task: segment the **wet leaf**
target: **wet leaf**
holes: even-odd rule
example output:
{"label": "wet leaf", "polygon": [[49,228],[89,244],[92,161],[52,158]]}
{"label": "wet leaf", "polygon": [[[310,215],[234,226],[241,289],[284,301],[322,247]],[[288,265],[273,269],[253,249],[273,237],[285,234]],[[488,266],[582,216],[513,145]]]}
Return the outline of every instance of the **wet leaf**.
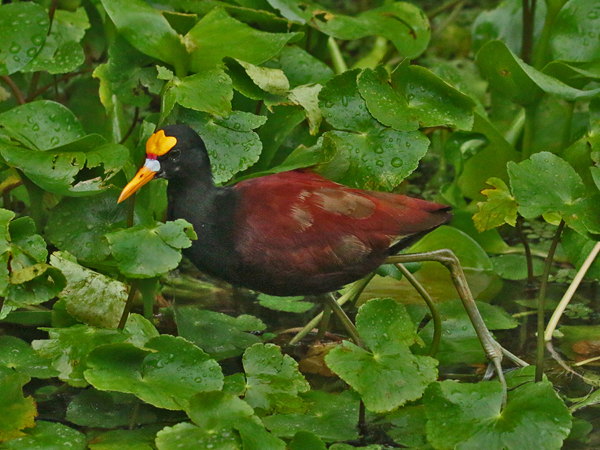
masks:
{"label": "wet leaf", "polygon": [[34,428],[25,430],[25,436],[19,437],[8,442],[0,446],[4,450],[25,450],[38,449],[57,450],[67,447],[72,450],[86,450],[86,438],[84,434],[63,424],[44,421],[37,421]]}
{"label": "wet leaf", "polygon": [[0,41],[4,44],[0,52],[0,76],[10,75],[20,70],[33,59],[45,43],[49,24],[48,14],[40,5],[28,2],[20,3],[0,4]]}
{"label": "wet leaf", "polygon": [[66,311],[79,321],[94,326],[106,328],[116,328],[120,321],[128,294],[128,287],[123,283],[86,268],[78,264],[59,252],[55,252],[51,258],[51,264],[61,270],[67,281],[66,287],[61,291],[59,298],[65,301]]}
{"label": "wet leaf", "polygon": [[168,22],[160,12],[140,0],[102,0],[102,4],[116,27],[129,43],[142,52],[170,64],[175,67],[177,75],[184,76],[189,62],[189,58],[185,46],[182,42],[179,35],[173,30]]}
{"label": "wet leaf", "polygon": [[303,313],[314,307],[314,303],[303,301],[304,297],[276,297],[261,293],[258,297],[258,300],[261,306],[277,311],[280,311],[296,313]]}
{"label": "wet leaf", "polygon": [[169,271],[177,267],[181,259],[180,249],[191,247],[191,239],[197,238],[191,225],[182,218],[165,224],[159,223],[153,226],[138,226],[110,233],[106,235],[111,251],[117,262],[120,272],[129,278],[151,278]]}
{"label": "wet leaf", "polygon": [[131,344],[119,343],[98,347],[89,354],[86,360],[87,369],[84,374],[87,381],[97,389],[131,393],[148,403],[161,408],[176,410],[185,408],[191,396],[195,393],[221,389],[223,385],[223,377],[219,364],[199,348],[184,339],[166,335],[162,335],[149,340],[142,349]]}
{"label": "wet leaf", "polygon": [[155,450],[154,442],[157,432],[162,429],[162,425],[151,425],[139,429],[117,430],[109,431],[101,434],[93,438],[89,443],[89,450]]}
{"label": "wet leaf", "polygon": [[[3,126],[3,131],[10,133],[11,137],[17,140],[26,147],[31,149],[48,150],[77,140],[85,136],[81,125],[73,113],[63,105],[49,100],[40,100],[16,107],[0,114],[0,122]],[[0,148],[4,148],[1,142]]]}
{"label": "wet leaf", "polygon": [[[23,373],[19,373],[2,367],[0,370],[0,390],[3,394],[0,397],[0,415],[2,419],[0,422],[0,442],[7,441],[24,435],[22,429],[35,426],[34,418],[38,415],[35,403],[32,397],[25,398],[23,394],[22,387],[30,381],[30,377]],[[0,443],[0,448],[5,446]]]}
{"label": "wet leaf", "polygon": [[374,299],[361,306],[356,319],[356,326],[369,351],[361,348],[347,341],[330,351],[325,359],[329,367],[360,394],[366,408],[371,411],[380,413],[392,411],[407,402],[420,398],[428,384],[437,379],[436,360],[426,356],[414,356],[408,348],[418,339],[413,329],[413,324],[404,307],[391,299]]}
{"label": "wet leaf", "polygon": [[[525,255],[499,255],[492,258],[494,269],[498,274],[498,275],[504,279],[513,280],[524,280],[528,278],[527,267],[527,263]],[[533,270],[534,276],[541,276],[543,272],[544,262],[538,258],[533,258]]]}
{"label": "wet leaf", "polygon": [[[286,43],[297,38],[299,33],[270,33],[257,30],[231,17],[222,8],[216,8],[207,14],[189,31],[184,40],[190,54],[191,62],[190,67],[193,72],[201,72],[221,65],[224,57],[238,58],[251,64],[258,65],[279,53]],[[214,39],[217,34],[220,39]],[[221,32],[226,29],[226,33]]]}
{"label": "wet leaf", "polygon": [[506,448],[519,448],[525,450],[537,450],[541,448],[549,450],[560,449],[571,428],[571,415],[562,401],[554,391],[550,382],[546,381],[537,383],[527,382],[508,391],[508,405],[501,411],[501,385],[496,382],[486,382],[475,384],[464,384],[451,380],[433,383],[428,389],[424,401],[427,413],[427,439],[438,449],[454,449],[456,445],[465,450],[485,448],[491,450],[502,450]]}
{"label": "wet leaf", "polygon": [[340,394],[329,393],[321,391],[311,391],[300,395],[307,404],[307,410],[301,413],[283,414],[275,414],[261,418],[266,427],[274,434],[280,437],[290,438],[300,431],[309,432],[328,442],[347,441],[358,438],[357,424],[358,420],[359,398],[355,392],[345,391]]}
{"label": "wet leaf", "polygon": [[489,81],[492,88],[521,106],[527,106],[537,103],[545,93],[567,101],[585,100],[590,99],[597,95],[600,90],[579,90],[568,85],[535,69],[521,60],[501,41],[491,41],[482,47],[477,56],[477,64],[484,77]]}
{"label": "wet leaf", "polygon": [[170,427],[166,427],[162,430],[158,432],[156,439],[156,446],[158,450],[177,450],[181,448],[208,448],[209,445],[212,450],[234,450],[241,449],[241,439],[230,430],[210,430],[211,432],[187,422],[183,422]]}
{"label": "wet leaf", "polygon": [[425,49],[430,39],[430,24],[425,14],[417,7],[405,2],[394,2],[362,13],[354,17],[327,11],[324,7],[316,3],[308,3],[297,0],[268,0],[271,5],[279,10],[283,16],[290,20],[311,26],[326,34],[339,39],[348,40],[359,39],[368,36],[382,36],[392,41],[401,55],[407,58],[413,59],[420,55]]}
{"label": "wet leaf", "polygon": [[[212,69],[180,79],[174,76],[167,85],[166,90],[163,95],[163,102],[167,102],[171,104],[178,103],[187,108],[197,111],[201,111],[220,116],[228,116],[231,111],[231,101],[233,97],[233,90],[231,78],[221,69]],[[161,111],[166,116],[170,111],[170,109]]]}
{"label": "wet leaf", "polygon": [[134,395],[115,392],[99,391],[90,387],[76,395],[69,404],[66,413],[66,419],[76,425],[97,428],[116,428],[129,426],[133,420],[136,425],[140,425],[168,420],[173,413],[163,410],[142,402]]}
{"label": "wet leaf", "polygon": [[552,33],[550,40],[553,58],[557,60],[576,61],[591,61],[600,57],[600,43],[598,37],[598,24],[600,20],[600,2],[596,0],[571,0],[566,3],[557,16],[552,28]]}
{"label": "wet leaf", "polygon": [[263,331],[266,327],[263,322],[253,316],[243,315],[234,318],[224,314],[192,307],[176,307],[175,312],[175,319],[179,335],[187,339],[197,345],[214,358],[219,360],[240,355],[249,347],[262,341],[260,337],[252,333]]}
{"label": "wet leaf", "polygon": [[106,234],[126,226],[127,209],[117,204],[119,192],[114,189],[109,189],[93,197],[93,201],[84,197],[65,197],[51,210],[45,231],[47,239],[61,250],[69,252],[79,259],[85,261],[103,261],[111,252],[107,241],[101,238]]}
{"label": "wet leaf", "polygon": [[301,85],[322,84],[334,77],[333,71],[323,62],[304,50],[297,46],[284,46],[280,53],[264,63],[263,66],[282,70],[289,81],[291,89]]}
{"label": "wet leaf", "polygon": [[17,372],[25,374],[31,377],[40,378],[49,378],[57,376],[57,371],[50,367],[50,361],[41,357],[33,350],[29,344],[22,340],[12,336],[0,336],[0,369],[5,368],[12,369]]}
{"label": "wet leaf", "polygon": [[266,117],[259,119],[252,114],[237,111],[232,113],[229,117],[222,120],[211,117],[205,113],[191,111],[187,110],[179,116],[202,136],[207,148],[211,162],[213,176],[216,183],[221,183],[229,180],[235,174],[246,169],[255,163],[261,154],[262,144],[257,134],[251,130],[261,125],[266,121]]}
{"label": "wet leaf", "polygon": [[324,442],[312,433],[302,431],[298,431],[294,436],[292,440],[289,445],[290,450],[327,450]]}
{"label": "wet leaf", "polygon": [[266,412],[275,411],[290,412],[303,409],[302,400],[298,397],[299,393],[307,392],[311,387],[298,370],[298,364],[288,355],[282,355],[280,348],[272,344],[256,344],[245,351],[243,359],[244,369],[246,373],[246,388],[245,401],[254,408],[259,408]]}
{"label": "wet leaf", "polygon": [[516,223],[518,205],[505,182],[497,178],[490,178],[486,183],[494,188],[482,190],[482,194],[489,198],[484,202],[477,202],[479,212],[473,215],[473,220],[476,227],[480,232],[492,229],[507,223],[515,227]]}
{"label": "wet leaf", "polygon": [[46,37],[46,40],[41,50],[36,56],[22,71],[27,72],[46,71],[52,74],[66,73],[73,71],[83,64],[85,59],[84,51],[80,43],[86,31],[90,26],[87,15],[84,8],[82,6],[73,12],[57,9],[54,15],[50,35]]}

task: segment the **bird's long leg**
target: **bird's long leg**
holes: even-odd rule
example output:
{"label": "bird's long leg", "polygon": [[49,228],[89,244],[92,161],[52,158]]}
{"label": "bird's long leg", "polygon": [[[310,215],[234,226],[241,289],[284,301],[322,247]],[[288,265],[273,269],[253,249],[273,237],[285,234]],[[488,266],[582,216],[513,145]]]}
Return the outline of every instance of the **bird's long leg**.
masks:
{"label": "bird's long leg", "polygon": [[523,365],[528,364],[503,348],[492,336],[484,322],[474,300],[458,258],[454,254],[450,249],[444,249],[429,252],[409,254],[397,255],[389,257],[386,262],[394,264],[399,263],[435,261],[439,262],[447,268],[463,304],[475,329],[477,335],[487,356],[494,365],[498,374],[499,379],[503,386],[504,392],[504,404],[506,393],[506,384],[501,365],[503,354],[518,364]]}

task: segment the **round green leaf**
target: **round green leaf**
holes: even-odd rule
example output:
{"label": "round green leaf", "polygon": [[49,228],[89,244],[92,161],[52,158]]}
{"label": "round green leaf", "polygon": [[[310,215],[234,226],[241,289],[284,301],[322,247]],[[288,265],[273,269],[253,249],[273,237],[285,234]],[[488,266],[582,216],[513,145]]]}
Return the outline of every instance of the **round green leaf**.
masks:
{"label": "round green leaf", "polygon": [[34,58],[45,42],[49,24],[48,14],[40,5],[29,2],[20,2],[0,5],[0,41],[3,45],[0,49],[0,76],[9,75],[18,71]]}
{"label": "round green leaf", "polygon": [[392,299],[372,299],[361,307],[356,319],[356,325],[370,352],[347,341],[331,350],[324,359],[329,367],[360,394],[366,408],[371,411],[380,413],[392,411],[407,402],[420,398],[428,384],[437,379],[437,361],[427,356],[416,356],[411,353],[408,347],[416,341],[413,325],[404,307]]}
{"label": "round green leaf", "polygon": [[123,283],[91,270],[69,260],[59,253],[54,253],[51,258],[51,264],[61,270],[67,281],[67,285],[60,294],[60,298],[65,301],[66,311],[79,321],[94,326],[109,328],[116,328],[120,321],[128,294],[127,286]]}
{"label": "round green leaf", "polygon": [[512,191],[519,205],[519,213],[528,219],[550,212],[563,212],[579,198],[585,195],[585,187],[580,177],[568,163],[559,157],[549,152],[541,152],[531,156],[531,158],[520,163],[509,162],[508,169]]}
{"label": "round green leaf", "polygon": [[69,252],[81,260],[88,261],[103,261],[110,252],[108,244],[101,236],[126,226],[127,212],[125,207],[117,205],[118,191],[110,189],[93,197],[93,202],[89,198],[73,197],[65,197],[51,210],[45,231],[47,239],[61,250]]}
{"label": "round green leaf", "polygon": [[164,224],[158,223],[154,226],[138,226],[106,234],[113,256],[117,261],[119,271],[126,276],[132,278],[151,278],[169,271],[177,267],[181,259],[181,254],[180,250],[191,246],[191,239],[195,239],[195,235],[190,224],[182,219]]}
{"label": "round green leaf", "polygon": [[266,327],[260,320],[252,316],[242,315],[234,318],[224,314],[193,307],[177,307],[175,311],[175,319],[179,335],[187,339],[197,345],[217,360],[241,355],[245,349],[257,343],[261,342],[261,338],[251,333],[259,331],[263,331]]}
{"label": "round green leaf", "polygon": [[229,118],[222,120],[213,118],[207,114],[188,110],[179,115],[182,120],[196,130],[202,137],[206,145],[211,162],[213,176],[216,183],[222,183],[231,179],[233,175],[250,167],[258,160],[262,150],[262,143],[254,131],[243,131],[259,123],[253,116],[242,112],[234,112]]}
{"label": "round green leaf", "polygon": [[189,58],[186,48],[180,37],[161,13],[141,0],[102,0],[102,4],[119,31],[135,48],[146,54],[168,63],[175,67],[177,76],[184,76],[187,69]]}
{"label": "round green leaf", "polygon": [[245,351],[243,359],[244,369],[246,373],[246,388],[245,401],[255,408],[260,408],[265,411],[272,411],[277,409],[290,410],[300,407],[302,401],[297,397],[299,393],[306,392],[311,388],[298,369],[298,363],[288,355],[282,355],[280,348],[272,344],[256,344]]}
{"label": "round green leaf", "polygon": [[61,104],[47,100],[40,100],[15,107],[6,112],[0,114],[0,121],[6,131],[10,132],[11,136],[19,141],[26,147],[33,149],[48,150],[82,138],[85,134],[80,123],[72,112]]}
{"label": "round green leaf", "polygon": [[484,382],[476,384],[464,384],[451,380],[441,382],[435,383],[428,389],[424,400],[427,414],[427,439],[438,449],[449,450],[457,448],[464,450],[500,450],[515,448],[523,450],[559,450],[571,427],[571,415],[563,402],[554,391],[551,383],[547,381],[536,383],[526,382],[508,392],[508,401],[505,408],[501,410],[502,389],[498,382]]}
{"label": "round green leaf", "polygon": [[102,346],[97,348],[89,354],[86,361],[88,369],[84,373],[86,380],[98,389],[131,393],[148,403],[161,408],[175,410],[184,409],[192,395],[198,392],[220,390],[223,385],[223,377],[219,364],[199,348],[182,338],[164,335],[148,340],[143,350],[130,344],[122,343]]}
{"label": "round green leaf", "polygon": [[326,441],[347,441],[357,439],[358,435],[357,425],[359,412],[359,397],[355,392],[348,390],[339,394],[329,393],[322,391],[313,390],[301,395],[308,405],[307,410],[300,413],[270,415],[262,418],[263,424],[274,434],[280,437],[291,438],[299,431],[309,432]]}
{"label": "round green leaf", "polygon": [[0,368],[0,390],[3,394],[0,397],[0,414],[2,418],[0,421],[0,442],[18,437],[23,435],[22,429],[35,426],[34,418],[38,415],[33,397],[24,397],[22,387],[30,381],[30,377],[23,373],[14,372],[10,369]]}
{"label": "round green leaf", "polygon": [[66,426],[62,424],[44,421],[37,421],[34,428],[25,430],[26,435],[1,444],[0,447],[3,450],[29,450],[33,449],[56,450],[63,450],[68,447],[71,450],[86,450],[86,438],[84,434],[72,428]]}
{"label": "round green leaf", "polygon": [[570,0],[563,6],[554,23],[550,40],[553,58],[557,60],[576,61],[590,61],[600,58],[600,40],[598,32],[600,21],[600,0]]}
{"label": "round green leaf", "polygon": [[20,339],[12,336],[0,336],[0,367],[3,367],[15,370],[16,372],[23,373],[36,378],[50,378],[56,376],[58,372],[49,366],[50,361],[41,357],[32,349],[30,345]]}
{"label": "round green leaf", "polygon": [[285,46],[280,53],[264,63],[263,66],[273,68],[281,69],[287,77],[292,88],[296,86],[314,84],[318,83],[323,84],[334,76],[333,71],[323,62],[301,48],[295,45],[293,46]]}
{"label": "round green leaf", "polygon": [[172,427],[166,427],[157,433],[156,440],[156,446],[158,450],[180,450],[183,448],[204,448],[214,450],[236,450],[241,448],[241,442],[240,438],[229,430],[206,430],[189,423],[179,423]]}
{"label": "round green leaf", "polygon": [[229,16],[223,8],[215,8],[204,16],[185,36],[186,44],[190,50],[191,63],[190,67],[195,72],[200,72],[221,65],[224,57],[238,58],[249,63],[258,65],[279,53],[288,42],[298,37],[299,33],[270,33],[257,30]]}
{"label": "round green leaf", "polygon": [[206,71],[180,79],[174,79],[167,90],[164,95],[173,95],[176,102],[187,108],[220,116],[227,116],[231,111],[231,101],[233,97],[233,91],[231,78],[221,69],[215,69]]}
{"label": "round green leaf", "polygon": [[186,411],[191,420],[197,425],[203,429],[208,430],[215,430],[227,428],[231,428],[235,423],[241,419],[249,418],[254,415],[254,410],[244,401],[234,395],[219,391],[214,391],[210,392],[201,392],[194,395],[190,400]]}
{"label": "round green leaf", "polygon": [[22,71],[27,72],[46,71],[52,74],[65,73],[73,71],[86,61],[83,49],[80,42],[84,36],[85,32],[90,26],[87,15],[84,8],[80,7],[76,11],[72,12],[59,9],[55,11],[50,35],[48,36],[42,49],[37,55]]}

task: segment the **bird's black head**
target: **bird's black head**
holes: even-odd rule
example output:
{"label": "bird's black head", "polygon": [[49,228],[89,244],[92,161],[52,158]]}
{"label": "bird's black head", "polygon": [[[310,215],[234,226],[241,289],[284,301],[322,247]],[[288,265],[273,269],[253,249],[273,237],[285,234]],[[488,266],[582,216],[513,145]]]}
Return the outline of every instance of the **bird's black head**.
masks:
{"label": "bird's black head", "polygon": [[190,126],[177,124],[164,127],[156,133],[164,132],[165,138],[161,141],[165,142],[172,138],[177,139],[174,145],[168,143],[157,156],[157,160],[161,167],[156,174],[156,177],[168,179],[183,179],[191,177],[212,177],[210,169],[210,162],[205,144],[201,137]]}
{"label": "bird's black head", "polygon": [[170,183],[183,184],[188,183],[192,180],[196,181],[200,180],[210,185],[212,184],[212,175],[210,161],[204,141],[192,128],[186,125],[169,125],[155,132],[148,140],[146,144],[146,160],[144,165],[122,191],[119,202],[123,201],[152,179],[156,177],[168,179]]}

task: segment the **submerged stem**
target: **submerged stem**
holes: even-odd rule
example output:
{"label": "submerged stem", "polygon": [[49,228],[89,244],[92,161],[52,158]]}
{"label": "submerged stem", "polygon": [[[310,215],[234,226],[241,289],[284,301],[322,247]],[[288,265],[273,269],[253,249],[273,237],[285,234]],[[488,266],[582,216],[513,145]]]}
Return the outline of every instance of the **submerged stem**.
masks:
{"label": "submerged stem", "polygon": [[540,287],[538,302],[537,345],[536,372],[535,379],[536,383],[542,381],[544,366],[544,358],[545,342],[544,335],[545,325],[544,321],[545,311],[546,290],[549,276],[553,261],[553,257],[565,224],[564,220],[561,220],[551,244],[545,263],[544,270]]}

